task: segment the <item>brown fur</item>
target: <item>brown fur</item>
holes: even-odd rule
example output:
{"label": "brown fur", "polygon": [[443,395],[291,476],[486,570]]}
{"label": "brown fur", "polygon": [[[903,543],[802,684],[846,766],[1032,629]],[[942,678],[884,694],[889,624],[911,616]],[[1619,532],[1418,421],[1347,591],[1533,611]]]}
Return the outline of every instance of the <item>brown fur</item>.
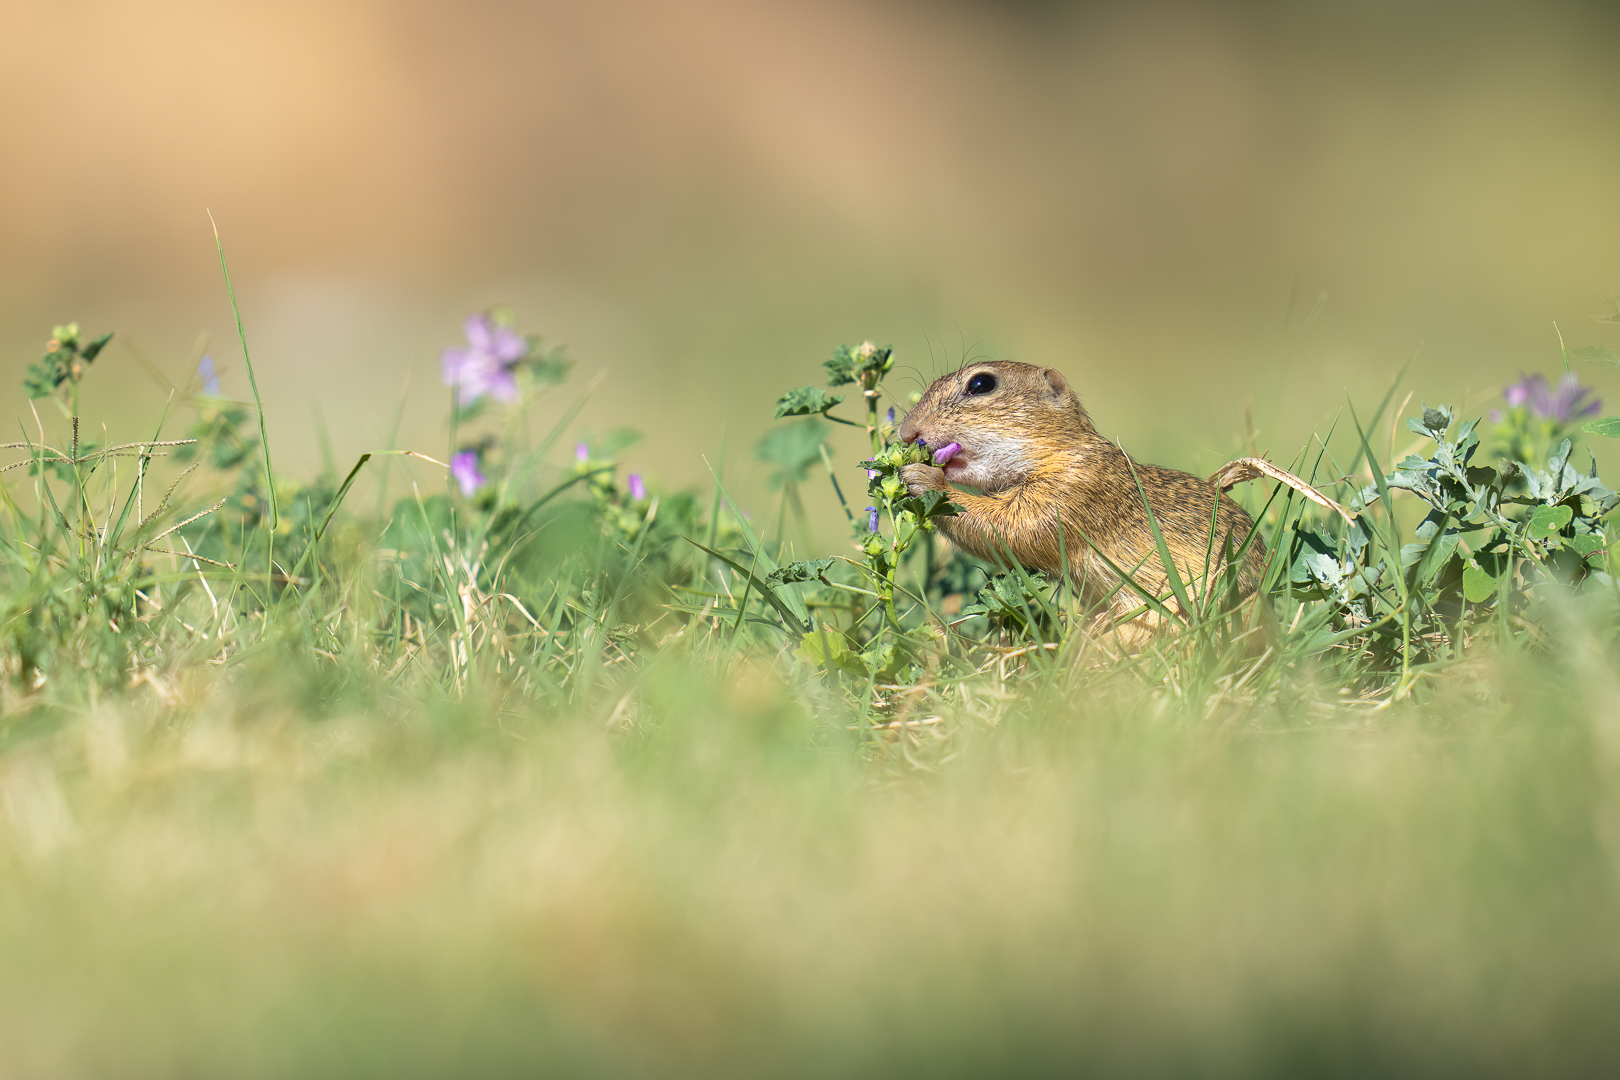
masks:
{"label": "brown fur", "polygon": [[[1142,504],[1144,492],[1177,571],[1195,594],[1203,592],[1219,574],[1223,545],[1236,552],[1254,528],[1250,516],[1212,484],[1183,472],[1133,462],[1119,447],[1102,437],[1060,372],[1019,363],[999,361],[974,363],[935,381],[904,420],[898,435],[906,443],[921,438],[933,451],[958,442],[963,449],[941,468],[922,463],[905,467],[901,474],[911,493],[946,490],[963,513],[939,521],[948,539],[977,557],[1004,563],[1010,558],[1033,570],[1068,573],[1083,601],[1100,606],[1106,596],[1108,614],[1128,647],[1143,646],[1162,620],[1151,612],[1121,625],[1120,617],[1142,606],[1142,600],[1097,553],[1101,553],[1154,595],[1165,599],[1172,593]],[[1242,560],[1236,581],[1243,596],[1256,589],[1264,562],[1264,545],[1257,536]],[[991,392],[968,394],[969,381],[986,373],[996,381]],[[956,490],[952,482],[978,487],[982,495]],[[1212,516],[1217,523],[1213,553],[1209,547]]]}

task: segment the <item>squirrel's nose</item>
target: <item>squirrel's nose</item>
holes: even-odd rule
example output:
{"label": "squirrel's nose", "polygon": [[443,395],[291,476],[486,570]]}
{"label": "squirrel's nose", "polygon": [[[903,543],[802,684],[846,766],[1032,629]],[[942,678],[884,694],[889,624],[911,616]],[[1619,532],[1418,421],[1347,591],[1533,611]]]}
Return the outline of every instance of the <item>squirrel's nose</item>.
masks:
{"label": "squirrel's nose", "polygon": [[901,425],[897,432],[897,438],[904,444],[909,444],[918,439],[921,433],[920,427],[912,424],[909,419]]}

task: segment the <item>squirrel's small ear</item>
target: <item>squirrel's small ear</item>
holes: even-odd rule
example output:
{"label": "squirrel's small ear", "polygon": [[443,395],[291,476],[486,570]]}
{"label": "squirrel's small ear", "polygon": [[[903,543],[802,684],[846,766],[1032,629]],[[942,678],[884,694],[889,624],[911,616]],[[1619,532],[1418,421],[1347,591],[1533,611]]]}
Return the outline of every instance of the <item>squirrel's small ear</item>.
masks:
{"label": "squirrel's small ear", "polygon": [[1045,368],[1042,373],[1051,396],[1056,400],[1062,400],[1071,393],[1067,382],[1062,374],[1053,368]]}

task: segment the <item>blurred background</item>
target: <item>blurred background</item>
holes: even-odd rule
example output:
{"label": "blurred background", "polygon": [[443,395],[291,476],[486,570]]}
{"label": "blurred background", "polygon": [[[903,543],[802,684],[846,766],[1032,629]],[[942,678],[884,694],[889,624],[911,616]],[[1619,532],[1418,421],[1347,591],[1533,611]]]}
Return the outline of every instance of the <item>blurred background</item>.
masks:
{"label": "blurred background", "polygon": [[[839,341],[896,345],[908,392],[971,356],[1057,365],[1079,389],[1102,430],[1149,459],[1207,474],[1243,446],[1250,407],[1260,448],[1285,461],[1353,399],[1373,407],[1404,362],[1415,397],[1485,410],[1520,371],[1561,371],[1559,342],[1620,346],[1620,327],[1593,323],[1620,287],[1620,17],[1611,3],[1400,2],[1096,3],[885,0],[611,0],[589,4],[507,0],[281,0],[266,2],[0,0],[0,333],[11,412],[32,426],[19,379],[58,321],[121,333],[86,387],[85,418],[121,437],[148,437],[166,393],[128,346],[182,383],[206,333],[229,395],[248,394],[206,210],[223,232],[282,472],[299,477],[317,469],[316,411],[324,415],[339,463],[382,445],[404,394],[403,445],[442,455],[447,435],[437,359],[471,310],[507,303],[521,327],[569,347],[577,377],[535,411],[543,427],[601,374],[578,431],[634,426],[647,434],[624,461],[671,486],[703,482],[720,448],[745,499],[768,499],[753,450],[780,391],[820,380],[819,363]],[[1620,412],[1620,372],[1578,370]]]}

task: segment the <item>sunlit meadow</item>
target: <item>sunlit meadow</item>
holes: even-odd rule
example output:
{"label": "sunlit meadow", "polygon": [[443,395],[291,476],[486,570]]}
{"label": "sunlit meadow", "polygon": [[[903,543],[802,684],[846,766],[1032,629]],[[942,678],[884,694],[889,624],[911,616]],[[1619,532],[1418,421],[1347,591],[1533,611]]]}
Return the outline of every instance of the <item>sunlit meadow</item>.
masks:
{"label": "sunlit meadow", "polygon": [[[1129,652],[1057,582],[954,554],[935,529],[950,501],[906,495],[897,469],[938,452],[897,443],[892,348],[841,344],[762,410],[778,418],[757,449],[779,493],[769,514],[737,506],[719,469],[702,490],[671,490],[616,463],[635,432],[578,438],[574,406],[545,428],[531,422],[540,400],[579,401],[567,355],[499,309],[473,314],[439,361],[449,454],[384,448],[309,478],[276,471],[260,401],[223,398],[213,357],[172,375],[181,389],[141,442],[107,445],[78,403],[111,339],[58,325],[22,386],[35,418],[4,479],[5,718],[0,766],[1,1058],[9,1075],[1074,1075],[1593,1075],[1620,1065],[1612,1018],[1620,985],[1620,715],[1614,651],[1620,613],[1607,518],[1618,502],[1578,447],[1620,431],[1580,378],[1620,362],[1602,346],[1572,347],[1561,370],[1523,376],[1485,417],[1413,400],[1400,383],[1324,417],[1320,436],[1281,462],[1295,484],[1251,472],[1232,488],[1256,516],[1270,557],[1258,597],[1183,582],[1140,601],[1175,624],[1147,652]],[[846,540],[810,551],[802,487],[830,485]]]}
{"label": "sunlit meadow", "polygon": [[[1403,4],[1065,0],[623,0],[610,4],[12,0],[0,24],[0,389],[14,422],[0,470],[0,1077],[348,1076],[1608,1076],[1620,1074],[1620,604],[1613,547],[1620,441],[1616,6],[1596,0]],[[1267,557],[1258,597],[1234,591],[1213,542],[1202,579],[1122,593],[1170,631],[1132,652],[1058,580],[964,557],[942,539],[950,498],[909,496],[898,473],[951,450],[896,443],[897,425],[932,378],[979,357],[1055,366],[1132,457],[1216,479],[1254,516]]]}

